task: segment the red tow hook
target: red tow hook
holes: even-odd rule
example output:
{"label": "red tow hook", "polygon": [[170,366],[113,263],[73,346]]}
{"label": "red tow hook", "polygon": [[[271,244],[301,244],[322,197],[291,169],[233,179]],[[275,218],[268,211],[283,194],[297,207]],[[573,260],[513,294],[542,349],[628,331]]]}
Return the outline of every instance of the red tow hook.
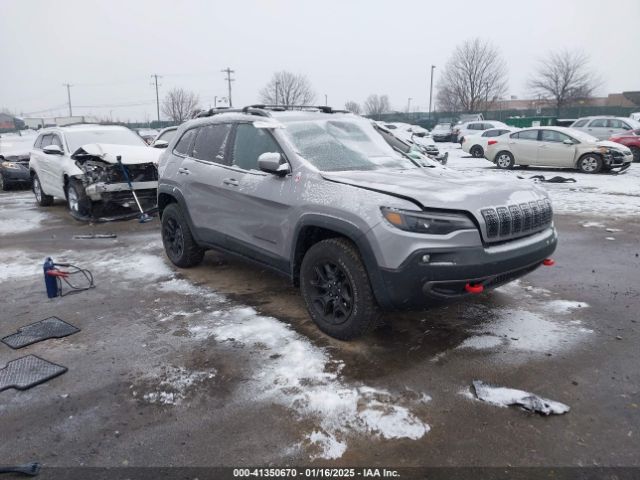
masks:
{"label": "red tow hook", "polygon": [[551,266],[555,265],[555,261],[553,259],[549,258],[545,259],[542,262],[544,266]]}
{"label": "red tow hook", "polygon": [[475,294],[483,293],[484,287],[482,284],[478,284],[474,285],[468,283],[466,284],[465,285],[465,290],[470,293]]}

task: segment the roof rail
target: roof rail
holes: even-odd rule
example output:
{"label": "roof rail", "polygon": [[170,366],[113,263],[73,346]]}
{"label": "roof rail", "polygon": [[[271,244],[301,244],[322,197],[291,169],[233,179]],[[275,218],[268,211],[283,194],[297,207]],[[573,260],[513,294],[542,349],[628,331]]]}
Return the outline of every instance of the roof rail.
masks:
{"label": "roof rail", "polygon": [[255,104],[244,108],[252,108],[266,110],[277,111],[300,110],[309,110],[313,109],[321,111],[323,113],[351,113],[346,110],[337,109],[337,110],[329,106],[323,105],[284,105],[262,104]]}
{"label": "roof rail", "polygon": [[208,117],[218,114],[229,113],[242,113],[265,117],[269,117],[270,115],[268,112],[249,106],[242,108],[236,108],[222,107],[212,108],[201,112],[197,114],[195,118],[199,118]]}

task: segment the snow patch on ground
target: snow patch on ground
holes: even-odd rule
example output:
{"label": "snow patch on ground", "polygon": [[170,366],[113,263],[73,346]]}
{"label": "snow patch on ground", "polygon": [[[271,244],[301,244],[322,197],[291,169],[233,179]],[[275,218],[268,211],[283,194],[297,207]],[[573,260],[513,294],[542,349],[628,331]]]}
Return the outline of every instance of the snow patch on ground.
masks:
{"label": "snow patch on ground", "polygon": [[303,442],[312,452],[312,458],[340,458],[347,448],[347,436],[355,434],[372,435],[387,439],[419,439],[431,429],[413,410],[420,404],[430,400],[429,396],[405,395],[395,395],[387,391],[363,385],[348,385],[339,374],[343,363],[332,360],[325,349],[317,347],[286,325],[273,318],[261,316],[253,308],[236,308],[228,311],[211,312],[207,322],[191,325],[187,328],[195,338],[203,339],[212,336],[221,342],[228,342],[252,349],[252,355],[261,359],[253,362],[253,372],[248,387],[252,399],[281,405],[291,409],[301,418],[313,418],[319,427],[307,434]]}
{"label": "snow patch on ground", "polygon": [[35,203],[34,195],[30,192],[21,192],[19,193],[12,192],[0,194],[0,236],[25,233],[33,230],[40,229],[40,223],[51,217],[47,213],[41,210]]}
{"label": "snow patch on ground", "polygon": [[[173,405],[178,405],[184,399],[191,388],[197,384],[204,382],[205,380],[214,378],[216,373],[215,370],[206,372],[200,371],[191,371],[181,367],[169,367],[157,377],[147,378],[148,381],[156,382],[159,378],[160,380],[154,390],[142,394],[142,400],[150,404]],[[140,396],[136,390],[131,393],[135,397]]]}
{"label": "snow patch on ground", "polygon": [[0,278],[4,281],[18,279],[30,276],[43,275],[43,269],[44,258],[39,255],[33,254],[28,254],[23,251],[11,250],[2,250],[0,253]]}
{"label": "snow patch on ground", "polygon": [[562,403],[547,399],[525,391],[512,388],[493,386],[480,381],[474,381],[473,384],[478,399],[490,404],[501,407],[507,407],[513,405],[518,405],[529,411],[534,411],[545,415],[554,414],[563,414],[569,411],[570,407]]}

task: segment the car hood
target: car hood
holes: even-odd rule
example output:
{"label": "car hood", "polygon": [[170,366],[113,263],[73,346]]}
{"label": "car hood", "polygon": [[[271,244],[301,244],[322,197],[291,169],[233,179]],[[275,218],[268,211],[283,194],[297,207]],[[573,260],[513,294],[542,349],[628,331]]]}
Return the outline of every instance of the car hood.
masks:
{"label": "car hood", "polygon": [[602,147],[611,148],[627,153],[631,153],[630,149],[622,144],[607,140],[603,140],[605,141],[601,141],[597,142],[597,145]]}
{"label": "car hood", "polygon": [[518,204],[548,198],[544,190],[534,184],[520,180],[508,178],[495,178],[487,176],[471,177],[453,173],[444,167],[403,170],[351,171],[345,172],[321,172],[322,177],[328,180],[385,193],[410,200],[424,208],[459,210],[470,212],[478,219],[482,218],[480,211],[484,208]]}
{"label": "car hood", "polygon": [[117,157],[120,156],[122,163],[128,165],[150,163],[158,164],[158,159],[163,150],[145,146],[139,146],[95,143],[84,145],[77,149],[70,157],[81,162],[86,159],[93,158],[97,158],[111,164],[117,164]]}

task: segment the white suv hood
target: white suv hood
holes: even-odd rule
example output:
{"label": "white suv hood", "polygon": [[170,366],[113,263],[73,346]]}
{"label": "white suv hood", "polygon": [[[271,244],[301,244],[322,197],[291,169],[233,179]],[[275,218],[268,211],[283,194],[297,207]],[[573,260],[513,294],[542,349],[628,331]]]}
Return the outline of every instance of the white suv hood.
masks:
{"label": "white suv hood", "polygon": [[145,146],[139,146],[95,143],[84,145],[71,154],[71,158],[78,160],[88,157],[97,157],[108,163],[117,164],[117,156],[121,156],[121,162],[126,165],[152,163],[158,165],[158,159],[163,150]]}

